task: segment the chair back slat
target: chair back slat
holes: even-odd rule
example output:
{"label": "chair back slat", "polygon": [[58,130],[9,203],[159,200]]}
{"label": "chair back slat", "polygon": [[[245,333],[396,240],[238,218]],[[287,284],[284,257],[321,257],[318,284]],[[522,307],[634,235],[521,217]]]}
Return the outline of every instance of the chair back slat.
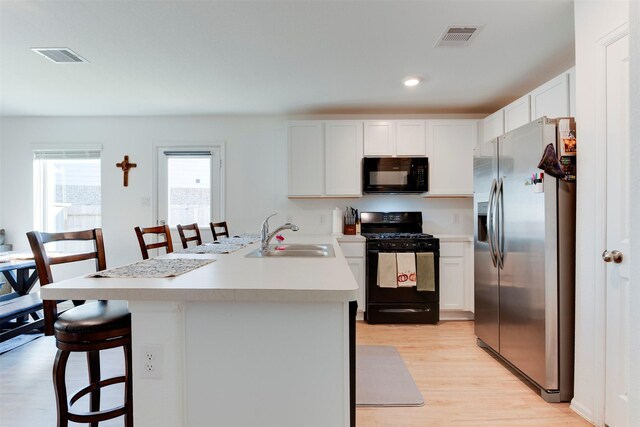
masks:
{"label": "chair back slat", "polygon": [[[27,235],[33,254],[39,279],[40,285],[45,286],[54,282],[50,266],[56,264],[63,264],[92,259],[96,259],[96,271],[101,271],[106,269],[106,261],[103,237],[101,228],[95,229],[71,232],[49,233],[34,231],[28,232]],[[92,252],[76,253],[68,255],[52,255],[48,253],[45,245],[52,242],[71,241],[94,241],[94,248]],[[44,323],[45,335],[53,335],[53,325],[58,315],[57,308],[57,301],[51,300],[43,300]],[[74,304],[80,304],[85,301],[74,301]]]}
{"label": "chair back slat", "polygon": [[[167,253],[173,252],[173,248],[170,230],[168,225],[163,225],[157,226],[143,228],[139,227],[134,227],[144,261],[149,258],[148,249],[155,249],[164,247]],[[165,239],[158,242],[146,243],[144,236],[148,234],[153,235]]]}
{"label": "chair back slat", "polygon": [[[177,227],[180,237],[183,248],[187,249],[189,241],[195,241],[197,246],[202,244],[201,233],[196,222],[192,224],[182,225],[178,224]],[[186,237],[185,231],[195,232],[192,236]]]}
{"label": "chair back slat", "polygon": [[[229,237],[230,237],[227,224],[225,220],[221,222],[215,223],[210,223],[210,227],[212,232],[214,241],[218,241],[217,237],[224,236],[228,238]],[[221,229],[218,232],[217,229]]]}

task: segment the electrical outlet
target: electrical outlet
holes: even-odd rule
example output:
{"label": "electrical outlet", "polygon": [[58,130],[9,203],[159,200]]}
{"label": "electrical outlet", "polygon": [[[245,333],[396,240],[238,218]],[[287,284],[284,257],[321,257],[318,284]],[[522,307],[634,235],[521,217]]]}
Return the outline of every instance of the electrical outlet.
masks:
{"label": "electrical outlet", "polygon": [[161,345],[149,344],[141,347],[141,364],[140,377],[147,378],[155,378],[157,379],[162,377],[163,363],[163,350]]}
{"label": "electrical outlet", "polygon": [[321,214],[319,218],[320,225],[321,224],[325,224],[325,215],[323,214]]}
{"label": "electrical outlet", "polygon": [[455,224],[459,224],[460,222],[460,214],[456,214],[458,213],[454,214],[453,213],[452,219],[452,223]]}
{"label": "electrical outlet", "polygon": [[293,223],[293,216],[291,215],[287,215],[286,220],[287,223]]}

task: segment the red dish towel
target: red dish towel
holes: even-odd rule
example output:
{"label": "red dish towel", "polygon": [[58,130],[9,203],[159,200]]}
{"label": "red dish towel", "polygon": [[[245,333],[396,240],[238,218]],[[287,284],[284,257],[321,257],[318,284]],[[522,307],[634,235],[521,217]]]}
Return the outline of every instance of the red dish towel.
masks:
{"label": "red dish towel", "polygon": [[399,287],[416,287],[416,270],[415,253],[397,253],[397,282]]}

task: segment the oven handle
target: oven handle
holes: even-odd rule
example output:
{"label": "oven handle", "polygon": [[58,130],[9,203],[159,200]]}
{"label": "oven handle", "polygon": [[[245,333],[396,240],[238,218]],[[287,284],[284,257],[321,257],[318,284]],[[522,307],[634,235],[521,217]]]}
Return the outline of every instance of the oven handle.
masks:
{"label": "oven handle", "polygon": [[381,309],[377,311],[379,312],[392,313],[415,313],[430,312],[432,308],[390,308],[386,309]]}
{"label": "oven handle", "polygon": [[494,204],[496,197],[497,184],[497,180],[493,178],[488,204],[487,223],[489,250],[492,262],[495,268],[498,266],[497,262],[497,258],[495,244],[493,237],[494,237],[494,216],[495,212]]}

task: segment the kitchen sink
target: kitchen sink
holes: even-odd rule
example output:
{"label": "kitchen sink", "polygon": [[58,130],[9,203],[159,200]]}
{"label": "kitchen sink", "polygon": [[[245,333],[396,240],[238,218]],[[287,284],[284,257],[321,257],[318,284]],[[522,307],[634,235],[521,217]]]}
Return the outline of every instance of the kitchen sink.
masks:
{"label": "kitchen sink", "polygon": [[246,257],[253,258],[276,257],[335,257],[335,253],[331,244],[289,244],[287,245],[269,245],[267,249],[264,252],[259,249],[253,251],[246,255]]}

